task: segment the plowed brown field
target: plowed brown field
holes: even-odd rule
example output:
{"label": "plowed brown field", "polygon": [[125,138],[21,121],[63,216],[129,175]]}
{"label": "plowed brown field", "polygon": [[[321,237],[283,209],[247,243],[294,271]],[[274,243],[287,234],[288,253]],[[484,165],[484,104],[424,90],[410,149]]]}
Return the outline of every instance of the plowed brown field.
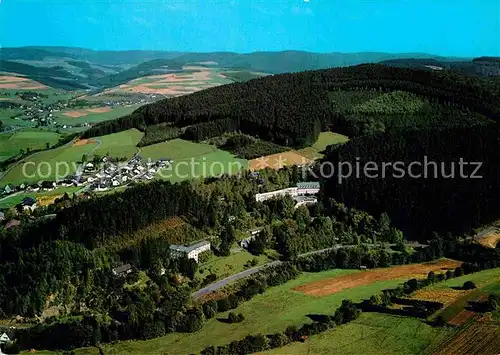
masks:
{"label": "plowed brown field", "polygon": [[378,281],[384,281],[403,278],[425,278],[430,271],[438,272],[436,271],[453,269],[461,265],[461,262],[450,260],[440,260],[440,261],[429,263],[396,266],[389,268],[374,269],[334,278],[310,283],[296,287],[294,290],[308,295],[319,296],[329,295],[343,290],[371,284]]}
{"label": "plowed brown field", "polygon": [[459,326],[463,325],[469,320],[476,316],[476,313],[471,311],[465,310],[463,310],[460,312],[453,318],[447,323],[455,326]]}
{"label": "plowed brown field", "polygon": [[464,329],[456,334],[451,338],[440,344],[436,350],[432,352],[432,355],[495,355],[500,353],[500,327],[491,323],[474,322],[474,323]]}

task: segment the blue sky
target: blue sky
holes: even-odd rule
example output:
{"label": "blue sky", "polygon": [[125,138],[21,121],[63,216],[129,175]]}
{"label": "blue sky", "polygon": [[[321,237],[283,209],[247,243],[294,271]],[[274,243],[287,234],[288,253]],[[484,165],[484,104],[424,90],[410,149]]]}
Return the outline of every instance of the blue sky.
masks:
{"label": "blue sky", "polygon": [[48,45],[75,46],[96,49],[150,49],[180,51],[225,51],[244,52],[293,49],[320,52],[349,52],[372,51],[395,52],[423,52],[453,56],[500,55],[500,0],[250,0],[0,0],[0,43],[1,47],[32,45]]}

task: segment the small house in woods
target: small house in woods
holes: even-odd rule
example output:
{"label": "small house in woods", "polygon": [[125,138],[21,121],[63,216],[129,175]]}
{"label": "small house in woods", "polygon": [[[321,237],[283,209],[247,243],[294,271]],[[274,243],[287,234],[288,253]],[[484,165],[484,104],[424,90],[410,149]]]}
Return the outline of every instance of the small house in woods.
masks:
{"label": "small house in woods", "polygon": [[170,245],[170,249],[172,259],[181,258],[185,256],[189,259],[193,259],[198,263],[198,258],[200,253],[210,250],[211,246],[210,242],[206,241],[202,241],[192,245]]}
{"label": "small house in woods", "polygon": [[21,205],[24,211],[28,211],[27,210],[31,211],[35,210],[37,206],[37,200],[31,197],[26,197],[22,200]]}
{"label": "small house in woods", "polygon": [[246,231],[248,237],[245,238],[240,241],[240,246],[243,248],[248,248],[249,243],[253,240],[254,240],[256,236],[260,234],[264,228],[262,227],[258,227]]}
{"label": "small house in woods", "polygon": [[123,265],[112,269],[113,274],[118,276],[121,275],[129,274],[132,270],[132,268],[130,264],[125,264]]}
{"label": "small house in woods", "polygon": [[0,337],[0,345],[3,345],[7,343],[10,343],[11,341],[9,337],[6,333],[3,333]]}
{"label": "small house in woods", "polygon": [[14,192],[15,190],[14,186],[11,184],[7,184],[4,189],[3,192],[3,194],[9,194]]}

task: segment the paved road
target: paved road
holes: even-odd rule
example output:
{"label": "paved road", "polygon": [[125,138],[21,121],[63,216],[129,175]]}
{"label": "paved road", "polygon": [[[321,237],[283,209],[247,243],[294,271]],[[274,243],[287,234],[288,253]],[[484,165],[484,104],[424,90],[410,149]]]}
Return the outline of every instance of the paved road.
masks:
{"label": "paved road", "polygon": [[269,263],[249,269],[245,270],[241,272],[230,276],[226,278],[209,285],[193,293],[192,297],[196,299],[200,297],[216,290],[225,286],[230,283],[247,277],[265,268],[281,264],[281,261],[274,261]]}
{"label": "paved road", "polygon": [[[232,275],[224,279],[220,280],[201,289],[193,293],[192,292],[192,297],[196,299],[200,297],[216,290],[225,286],[230,283],[247,277],[265,268],[281,264],[283,261],[274,261],[266,264],[242,271],[242,272]],[[343,248],[350,248],[358,246],[356,245],[337,245],[332,247],[308,252],[298,255],[298,257],[304,257],[312,255],[321,253],[332,250],[337,250]],[[416,247],[425,247],[428,245],[416,243],[409,243],[405,245]],[[397,244],[383,244],[387,247],[391,247]],[[368,244],[363,244],[369,247],[374,247],[374,244]]]}

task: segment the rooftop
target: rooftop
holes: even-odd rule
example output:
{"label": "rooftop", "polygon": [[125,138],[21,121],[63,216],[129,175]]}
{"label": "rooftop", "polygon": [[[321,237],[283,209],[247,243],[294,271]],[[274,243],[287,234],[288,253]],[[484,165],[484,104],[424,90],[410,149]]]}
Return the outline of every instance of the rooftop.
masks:
{"label": "rooftop", "polygon": [[208,245],[211,243],[205,240],[195,244],[189,245],[171,245],[170,248],[171,249],[182,252],[188,253],[201,247]]}
{"label": "rooftop", "polygon": [[320,183],[318,182],[310,181],[308,182],[298,182],[297,184],[297,188],[302,189],[319,189],[320,187]]}
{"label": "rooftop", "polygon": [[130,269],[131,269],[131,265],[129,264],[124,264],[124,265],[114,268],[113,271],[118,274],[122,273]]}

